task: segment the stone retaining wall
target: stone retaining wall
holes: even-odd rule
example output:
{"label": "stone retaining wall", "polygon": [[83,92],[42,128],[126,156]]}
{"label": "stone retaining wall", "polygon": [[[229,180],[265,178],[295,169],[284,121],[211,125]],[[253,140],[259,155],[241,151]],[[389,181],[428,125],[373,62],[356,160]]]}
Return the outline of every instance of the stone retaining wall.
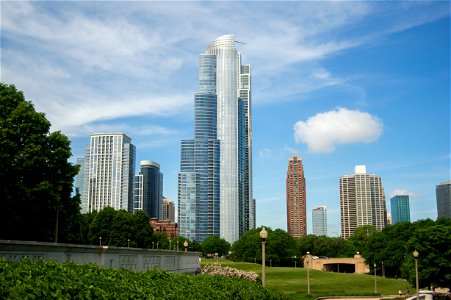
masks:
{"label": "stone retaining wall", "polygon": [[155,268],[176,273],[187,273],[196,274],[200,269],[200,253],[196,252],[189,252],[170,250],[115,247],[105,246],[80,245],[22,241],[14,241],[0,240],[0,255],[12,261],[18,261],[24,257],[28,257],[32,259],[53,259],[59,262],[72,261],[78,263],[94,263],[106,268],[123,268],[136,271],[142,271]]}

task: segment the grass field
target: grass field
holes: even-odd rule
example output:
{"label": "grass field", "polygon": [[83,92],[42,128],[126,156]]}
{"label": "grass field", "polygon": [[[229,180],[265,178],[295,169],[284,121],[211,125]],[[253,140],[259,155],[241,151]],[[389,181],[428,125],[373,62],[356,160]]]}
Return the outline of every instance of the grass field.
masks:
{"label": "grass field", "polygon": [[[397,295],[399,288],[405,293],[406,289],[409,288],[412,294],[415,290],[407,281],[403,280],[390,279],[377,276],[376,283],[377,293],[374,293],[375,289],[375,279],[373,275],[361,274],[342,274],[314,270],[310,270],[310,295],[307,294],[307,269],[299,268],[266,267],[266,284],[268,288],[272,288],[278,290],[290,299],[314,299],[321,296],[331,296],[354,295],[358,296],[365,295]],[[217,260],[203,259],[202,264],[220,263],[221,265],[235,268],[246,271],[252,271],[257,272],[261,277],[261,265],[252,263],[234,262],[227,260]]]}

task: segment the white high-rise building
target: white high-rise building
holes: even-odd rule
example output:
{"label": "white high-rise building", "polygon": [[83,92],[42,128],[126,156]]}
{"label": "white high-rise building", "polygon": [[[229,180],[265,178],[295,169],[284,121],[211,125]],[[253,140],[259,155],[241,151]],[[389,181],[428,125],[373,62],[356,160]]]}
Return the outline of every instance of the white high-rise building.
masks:
{"label": "white high-rise building", "polygon": [[131,142],[131,138],[124,134],[118,133],[100,133],[91,135],[89,148],[86,149],[84,162],[85,164],[84,189],[82,197],[82,211],[87,212],[98,211],[106,207],[112,207],[116,209],[123,209],[131,213],[133,212],[133,196],[135,165],[135,158],[136,152],[135,147]]}
{"label": "white high-rise building", "polygon": [[381,178],[380,176],[366,173],[366,169],[365,165],[355,166],[355,174],[342,176],[339,181],[340,187],[341,232],[342,237],[347,238],[354,234],[356,227],[367,225],[372,225],[377,229],[381,230],[385,227],[387,222],[386,211],[386,200]]}
{"label": "white high-rise building", "polygon": [[326,236],[327,234],[327,210],[326,206],[316,206],[312,211],[312,220],[313,234],[319,236]]}

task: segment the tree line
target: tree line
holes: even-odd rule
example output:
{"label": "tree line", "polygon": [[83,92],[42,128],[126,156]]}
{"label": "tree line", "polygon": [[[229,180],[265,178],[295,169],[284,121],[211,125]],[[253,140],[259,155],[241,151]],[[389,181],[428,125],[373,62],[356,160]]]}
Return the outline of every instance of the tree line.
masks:
{"label": "tree line", "polygon": [[[127,247],[174,249],[178,240],[179,250],[187,239],[181,236],[169,241],[165,233],[153,232],[149,224],[149,217],[142,211],[132,215],[125,211],[106,208],[101,211],[85,214],[80,214],[80,197],[71,195],[74,176],[78,173],[79,167],[68,162],[71,155],[70,140],[59,131],[50,132],[51,125],[43,113],[36,112],[32,103],[25,100],[23,93],[11,85],[0,83],[0,239],[13,240],[27,240]],[[402,277],[414,283],[415,275],[413,251],[418,250],[419,279],[422,287],[451,287],[451,219],[438,219],[391,225],[380,231],[371,226],[362,226],[348,239],[333,237],[307,235],[301,238],[294,238],[283,230],[267,228],[268,236],[266,243],[267,262],[274,266],[302,266],[303,256],[308,252],[315,256],[336,257],[351,257],[357,252],[361,253],[372,269],[375,263],[378,270],[383,270],[385,276],[397,278]],[[256,262],[261,263],[261,241],[259,235],[260,227],[247,232],[232,245],[218,237],[210,237],[202,242],[189,241],[189,250],[202,252],[206,258],[210,255],[225,256],[237,261]]]}

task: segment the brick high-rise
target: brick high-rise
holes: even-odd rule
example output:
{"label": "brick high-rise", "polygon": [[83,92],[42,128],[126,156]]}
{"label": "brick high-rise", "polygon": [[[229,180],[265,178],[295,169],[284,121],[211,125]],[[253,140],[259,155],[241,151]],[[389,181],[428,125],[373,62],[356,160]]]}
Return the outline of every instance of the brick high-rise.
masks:
{"label": "brick high-rise", "polygon": [[286,193],[287,215],[287,232],[294,237],[300,237],[307,234],[306,217],[306,187],[303,166],[301,157],[294,153],[288,161],[288,168],[286,182]]}

